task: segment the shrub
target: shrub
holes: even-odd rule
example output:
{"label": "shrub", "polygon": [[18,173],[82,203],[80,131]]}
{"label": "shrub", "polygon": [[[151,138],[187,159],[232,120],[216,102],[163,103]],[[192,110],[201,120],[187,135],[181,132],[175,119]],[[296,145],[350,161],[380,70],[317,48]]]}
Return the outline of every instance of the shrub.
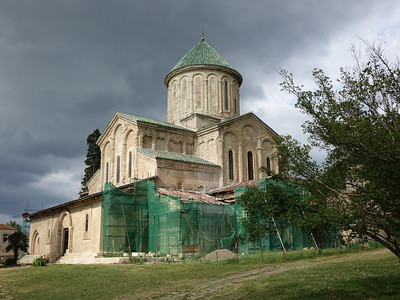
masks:
{"label": "shrub", "polygon": [[36,259],[35,259],[32,264],[32,266],[46,266],[48,262],[48,260],[44,259],[46,258],[40,257]]}
{"label": "shrub", "polygon": [[8,266],[12,265],[16,265],[17,264],[17,260],[16,260],[12,257],[7,257],[9,258],[5,258],[3,261],[4,265]]}

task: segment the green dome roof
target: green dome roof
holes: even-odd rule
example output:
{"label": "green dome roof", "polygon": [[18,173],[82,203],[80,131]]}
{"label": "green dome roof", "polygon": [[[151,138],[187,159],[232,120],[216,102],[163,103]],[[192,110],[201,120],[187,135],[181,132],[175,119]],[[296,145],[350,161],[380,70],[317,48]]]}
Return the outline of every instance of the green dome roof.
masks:
{"label": "green dome roof", "polygon": [[228,68],[233,70],[237,72],[229,62],[224,58],[212,47],[208,43],[203,40],[201,40],[198,44],[185,55],[173,68],[170,73],[174,71],[185,67],[192,66],[200,65],[217,66]]}

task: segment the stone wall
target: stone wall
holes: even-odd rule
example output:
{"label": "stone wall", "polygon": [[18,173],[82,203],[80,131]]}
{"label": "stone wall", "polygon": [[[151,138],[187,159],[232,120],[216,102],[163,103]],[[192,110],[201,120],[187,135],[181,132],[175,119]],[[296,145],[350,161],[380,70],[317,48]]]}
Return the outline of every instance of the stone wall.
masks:
{"label": "stone wall", "polygon": [[65,253],[97,253],[102,252],[102,231],[101,224],[103,210],[102,209],[102,197],[96,197],[95,199],[91,199],[74,204],[68,205],[54,209],[43,210],[40,214],[31,216],[30,239],[30,255],[47,255],[51,262]]}

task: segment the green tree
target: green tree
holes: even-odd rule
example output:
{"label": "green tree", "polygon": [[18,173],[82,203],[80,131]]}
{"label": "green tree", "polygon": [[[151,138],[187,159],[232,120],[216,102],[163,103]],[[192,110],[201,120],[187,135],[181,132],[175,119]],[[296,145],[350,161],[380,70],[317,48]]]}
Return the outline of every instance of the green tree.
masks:
{"label": "green tree", "polygon": [[282,87],[297,98],[296,106],[311,118],[302,125],[306,133],[310,134],[311,145],[324,149],[327,154],[326,160],[318,166],[309,156],[310,146],[303,146],[288,136],[278,141],[279,158],[283,175],[302,182],[309,188],[314,202],[321,207],[337,207],[337,213],[341,215],[341,229],[350,229],[357,236],[370,238],[380,243],[400,258],[400,191],[398,187],[400,180],[400,70],[398,61],[392,63],[385,56],[381,47],[366,43],[367,62],[363,62],[360,54],[354,51],[355,67],[350,70],[341,69],[341,75],[335,86],[322,70],[317,69],[313,71],[316,86],[314,90],[303,90],[302,86],[295,85],[292,74],[286,71],[280,72],[284,79]]}
{"label": "green tree", "polygon": [[312,201],[311,194],[301,185],[292,181],[287,180],[280,176],[276,175],[267,180],[265,186],[261,189],[257,187],[248,188],[239,198],[239,202],[246,212],[246,217],[241,221],[246,230],[248,239],[252,241],[256,241],[271,232],[278,232],[282,229],[288,226],[292,226],[306,233],[310,234],[318,249],[322,251],[322,244],[326,237],[327,233],[333,232],[337,232],[340,224],[339,216],[334,207],[321,206]]}
{"label": "green tree", "polygon": [[99,130],[95,129],[92,133],[88,135],[87,140],[88,150],[87,148],[86,160],[83,162],[88,166],[84,170],[84,175],[81,182],[81,187],[80,196],[83,196],[87,192],[87,188],[86,184],[95,173],[100,167],[101,159],[101,154],[99,146],[96,143],[101,134]]}
{"label": "green tree", "polygon": [[6,225],[10,226],[11,227],[18,229],[16,230],[21,230],[21,225],[20,225],[15,221],[9,221]]}
{"label": "green tree", "polygon": [[13,250],[14,262],[16,263],[18,259],[19,250],[26,251],[27,251],[28,246],[28,242],[26,234],[24,233],[19,229],[12,234],[8,236],[8,244],[6,248],[6,252],[7,251]]}

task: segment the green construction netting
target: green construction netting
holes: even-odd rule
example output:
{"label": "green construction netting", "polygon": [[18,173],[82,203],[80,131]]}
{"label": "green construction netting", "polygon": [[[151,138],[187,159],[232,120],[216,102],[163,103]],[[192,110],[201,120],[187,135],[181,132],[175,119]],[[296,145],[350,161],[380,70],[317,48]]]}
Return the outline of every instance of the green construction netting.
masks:
{"label": "green construction netting", "polygon": [[[245,243],[242,247],[243,252],[250,252],[253,250],[268,250],[273,251],[285,249],[288,250],[297,250],[310,247],[318,247],[314,238],[312,235],[304,233],[292,226],[288,225],[277,218],[268,221],[275,226],[270,226],[276,230],[267,233],[264,237],[254,242]],[[322,248],[330,248],[340,246],[340,234],[338,230],[337,232],[326,232],[324,237],[321,238],[321,244]],[[281,184],[270,178],[263,178],[265,179],[254,180],[254,186],[261,190],[265,191],[268,187],[268,183],[280,185]],[[235,189],[235,199],[238,199],[245,192],[248,187],[244,186]],[[294,187],[288,191],[298,194],[300,198],[308,194],[304,191],[299,186],[296,190]],[[287,188],[289,187],[281,185],[282,188]]]}
{"label": "green construction netting", "polygon": [[197,201],[184,201],[176,197],[157,195],[155,183],[147,180],[133,182],[132,193],[126,193],[115,187],[110,182],[105,185],[103,209],[104,208],[103,230],[104,236],[104,252],[110,253],[127,252],[153,252],[163,254],[208,253],[217,249],[229,249],[237,252],[238,242],[238,234],[243,233],[237,213],[238,206],[210,204]]}
{"label": "green construction netting", "polygon": [[[143,180],[134,182],[130,193],[126,193],[109,183],[105,185],[103,206],[104,210],[103,223],[104,245],[104,252],[108,253],[135,252],[151,252],[161,254],[170,254],[177,255],[189,253],[196,253],[203,255],[218,249],[227,249],[235,252],[242,253],[260,249],[269,250],[281,250],[283,246],[287,249],[301,249],[309,246],[311,237],[289,226],[281,228],[275,232],[271,232],[257,242],[250,243],[246,241],[244,228],[240,221],[245,215],[243,210],[237,203],[233,205],[217,204],[210,204],[198,201],[188,201],[175,197],[158,195],[154,181]],[[234,190],[236,200],[246,188],[245,187]],[[260,180],[255,185],[261,188],[266,184],[266,180]]]}

